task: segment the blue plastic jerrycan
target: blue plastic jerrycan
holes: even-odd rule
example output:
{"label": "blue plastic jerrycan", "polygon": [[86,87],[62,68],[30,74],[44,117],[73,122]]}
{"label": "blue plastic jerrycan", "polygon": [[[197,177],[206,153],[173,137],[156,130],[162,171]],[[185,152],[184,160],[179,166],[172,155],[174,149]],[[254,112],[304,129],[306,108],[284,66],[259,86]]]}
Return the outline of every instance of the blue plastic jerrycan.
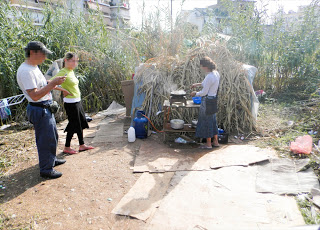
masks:
{"label": "blue plastic jerrycan", "polygon": [[145,115],[145,112],[141,110],[139,110],[138,109],[137,114],[133,121],[134,121],[134,126],[136,137],[142,139],[147,138],[148,130],[148,120],[142,115]]}

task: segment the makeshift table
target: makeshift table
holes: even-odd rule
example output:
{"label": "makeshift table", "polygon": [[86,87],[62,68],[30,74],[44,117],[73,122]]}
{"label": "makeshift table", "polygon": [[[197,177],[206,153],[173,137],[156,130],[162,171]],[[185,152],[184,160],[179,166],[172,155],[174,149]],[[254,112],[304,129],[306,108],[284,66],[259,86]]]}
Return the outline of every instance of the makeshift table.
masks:
{"label": "makeshift table", "polygon": [[187,102],[185,106],[179,106],[179,104],[174,104],[170,105],[170,101],[169,100],[165,100],[163,105],[164,117],[163,127],[164,139],[165,141],[165,137],[166,133],[171,132],[179,133],[180,132],[195,132],[195,128],[193,128],[191,124],[184,124],[184,128],[182,129],[172,129],[170,124],[170,120],[171,108],[188,109],[195,108],[199,108],[200,106],[200,104],[194,104],[192,100],[187,100]]}

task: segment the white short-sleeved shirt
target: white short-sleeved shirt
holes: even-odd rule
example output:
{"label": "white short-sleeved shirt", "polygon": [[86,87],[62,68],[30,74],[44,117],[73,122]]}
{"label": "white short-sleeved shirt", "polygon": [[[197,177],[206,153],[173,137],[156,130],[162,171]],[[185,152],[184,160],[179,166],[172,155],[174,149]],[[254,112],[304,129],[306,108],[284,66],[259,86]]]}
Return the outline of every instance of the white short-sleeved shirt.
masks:
{"label": "white short-sleeved shirt", "polygon": [[40,89],[47,85],[47,81],[42,73],[38,67],[39,66],[33,66],[28,64],[24,62],[25,63],[22,63],[18,69],[17,74],[17,81],[19,86],[29,102],[39,102],[48,100],[52,100],[52,96],[50,92],[43,97],[37,101],[33,101],[29,95],[26,90],[33,89],[35,88]]}
{"label": "white short-sleeved shirt", "polygon": [[213,71],[208,74],[207,75],[202,83],[202,87],[203,87],[201,91],[196,93],[196,96],[216,96],[217,94],[218,89],[219,85],[220,77],[219,73],[217,71]]}

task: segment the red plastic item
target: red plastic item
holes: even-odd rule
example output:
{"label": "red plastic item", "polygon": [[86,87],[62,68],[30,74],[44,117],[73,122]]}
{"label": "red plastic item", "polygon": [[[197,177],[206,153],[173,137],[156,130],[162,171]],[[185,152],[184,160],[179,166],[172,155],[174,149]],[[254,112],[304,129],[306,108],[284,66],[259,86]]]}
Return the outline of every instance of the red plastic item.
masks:
{"label": "red plastic item", "polygon": [[295,142],[291,142],[290,145],[290,151],[297,154],[310,154],[312,150],[312,145],[313,141],[311,136],[310,135],[306,135],[304,136],[300,136],[296,138]]}

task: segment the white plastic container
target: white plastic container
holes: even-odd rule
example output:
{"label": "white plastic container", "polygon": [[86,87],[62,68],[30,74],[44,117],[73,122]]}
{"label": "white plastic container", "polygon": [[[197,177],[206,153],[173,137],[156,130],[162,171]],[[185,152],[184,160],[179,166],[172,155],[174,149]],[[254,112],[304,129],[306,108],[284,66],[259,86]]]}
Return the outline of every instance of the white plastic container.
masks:
{"label": "white plastic container", "polygon": [[128,142],[134,142],[136,139],[135,131],[134,127],[131,126],[128,130]]}

